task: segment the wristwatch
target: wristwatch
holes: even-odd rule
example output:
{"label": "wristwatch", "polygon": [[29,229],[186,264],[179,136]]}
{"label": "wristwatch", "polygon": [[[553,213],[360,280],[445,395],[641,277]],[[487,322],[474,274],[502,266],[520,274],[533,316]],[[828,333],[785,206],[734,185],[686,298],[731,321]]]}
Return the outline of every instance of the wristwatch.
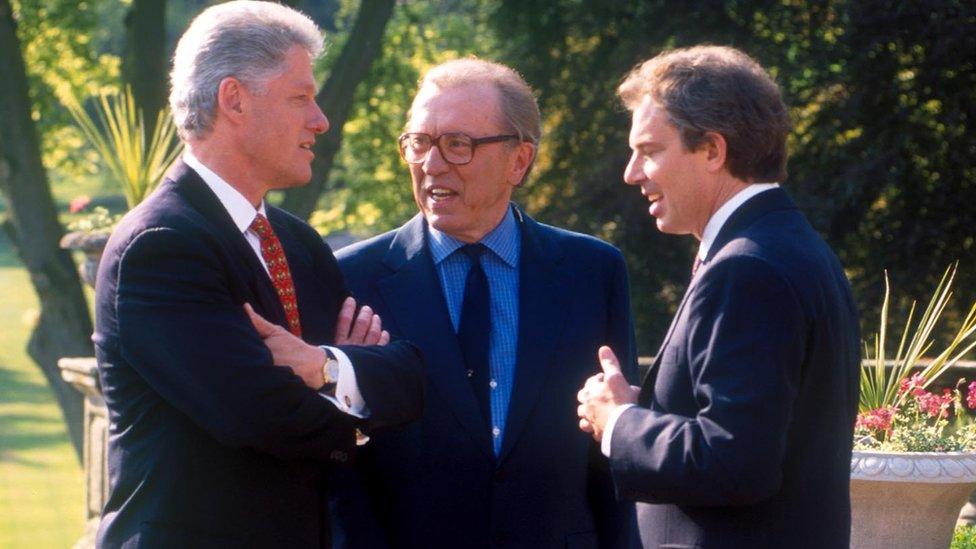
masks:
{"label": "wristwatch", "polygon": [[326,356],[326,360],[322,367],[322,374],[323,384],[326,386],[337,383],[339,372],[339,363],[335,355],[327,348],[323,347]]}

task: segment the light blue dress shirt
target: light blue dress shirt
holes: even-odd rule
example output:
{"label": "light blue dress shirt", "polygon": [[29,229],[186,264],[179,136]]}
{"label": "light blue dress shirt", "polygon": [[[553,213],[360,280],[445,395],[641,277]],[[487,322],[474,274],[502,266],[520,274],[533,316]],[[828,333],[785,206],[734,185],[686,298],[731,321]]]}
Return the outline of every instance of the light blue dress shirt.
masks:
{"label": "light blue dress shirt", "polygon": [[[489,283],[492,330],[489,338],[490,402],[494,451],[497,456],[500,452],[514,379],[518,334],[520,233],[511,206],[501,222],[480,241],[492,253],[484,253],[480,259]],[[464,243],[428,225],[429,236],[428,244],[434,262],[436,266],[455,333],[459,326],[466,279],[471,266],[471,260],[464,253],[455,253]]]}

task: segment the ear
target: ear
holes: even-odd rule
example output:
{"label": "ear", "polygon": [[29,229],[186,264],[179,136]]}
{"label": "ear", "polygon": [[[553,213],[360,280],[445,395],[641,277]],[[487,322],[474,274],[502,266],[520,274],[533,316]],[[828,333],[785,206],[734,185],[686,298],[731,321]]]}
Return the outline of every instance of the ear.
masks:
{"label": "ear", "polygon": [[530,142],[522,141],[517,146],[509,176],[509,183],[514,186],[519,186],[523,181],[524,176],[535,157],[537,148],[536,145]]}
{"label": "ear", "polygon": [[705,166],[708,171],[712,173],[716,173],[722,170],[725,166],[727,154],[727,143],[725,139],[721,134],[714,132],[707,132],[699,148],[705,155]]}
{"label": "ear", "polygon": [[226,77],[220,83],[218,87],[217,100],[217,109],[221,116],[233,122],[239,121],[244,113],[246,104],[249,97],[246,89],[240,81],[233,77]]}

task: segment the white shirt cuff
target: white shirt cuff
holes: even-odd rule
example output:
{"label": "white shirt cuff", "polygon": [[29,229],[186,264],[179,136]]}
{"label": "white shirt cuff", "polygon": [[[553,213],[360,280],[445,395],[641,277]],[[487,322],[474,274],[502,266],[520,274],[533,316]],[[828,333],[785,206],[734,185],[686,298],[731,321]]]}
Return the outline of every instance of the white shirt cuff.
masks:
{"label": "white shirt cuff", "polygon": [[365,418],[369,416],[369,411],[359,389],[354,370],[348,356],[340,349],[330,346],[322,346],[322,348],[330,352],[337,360],[339,364],[338,373],[334,397],[330,395],[322,394],[323,397],[335,404],[340,411],[359,418]]}
{"label": "white shirt cuff", "polygon": [[610,456],[612,433],[617,421],[622,413],[628,409],[637,405],[630,403],[627,404],[619,405],[611,412],[606,423],[601,441],[601,451],[608,459]]}

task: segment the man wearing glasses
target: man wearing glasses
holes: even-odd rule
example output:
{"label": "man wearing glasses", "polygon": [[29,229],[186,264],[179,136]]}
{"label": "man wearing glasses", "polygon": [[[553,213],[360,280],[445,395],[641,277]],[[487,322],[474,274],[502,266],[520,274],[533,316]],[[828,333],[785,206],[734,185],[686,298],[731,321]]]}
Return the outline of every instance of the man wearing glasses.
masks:
{"label": "man wearing glasses", "polygon": [[534,161],[541,131],[538,107],[530,88],[516,72],[500,64],[471,58],[447,62],[430,70],[422,81],[398,147],[409,168],[419,214],[398,229],[340,251],[336,256],[356,298],[372,306],[393,336],[413,341],[422,351],[428,366],[426,410],[422,419],[392,432],[377,433],[359,456],[363,492],[350,489],[333,505],[338,546],[479,547],[495,544],[540,547],[609,547],[625,543],[634,518],[615,500],[606,464],[596,445],[578,430],[574,411],[576,390],[594,372],[597,348],[607,343],[620,350],[625,372],[632,378],[636,364],[626,268],[619,250],[597,239],[537,223],[510,202],[513,191],[523,183]]}

